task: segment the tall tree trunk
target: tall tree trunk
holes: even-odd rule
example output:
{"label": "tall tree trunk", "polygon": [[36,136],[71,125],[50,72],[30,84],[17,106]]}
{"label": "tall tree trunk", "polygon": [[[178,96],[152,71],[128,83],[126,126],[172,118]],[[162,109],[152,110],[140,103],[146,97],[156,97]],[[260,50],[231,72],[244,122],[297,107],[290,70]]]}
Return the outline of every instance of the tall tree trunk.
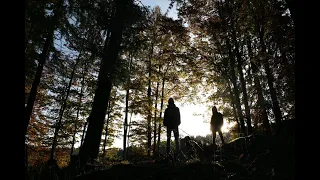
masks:
{"label": "tall tree trunk", "polygon": [[53,40],[53,34],[59,19],[60,19],[61,13],[61,8],[63,4],[64,0],[59,0],[56,7],[53,12],[54,14],[52,22],[53,26],[49,29],[42,51],[40,55],[37,69],[28,98],[27,105],[25,108],[24,116],[25,120],[24,134],[26,135],[27,134],[27,130],[32,112],[37,93],[37,89],[41,78],[44,65],[47,58],[49,49],[51,44]]}
{"label": "tall tree trunk", "polygon": [[104,46],[104,53],[101,62],[97,86],[93,103],[92,110],[88,118],[89,123],[88,128],[83,145],[80,150],[80,165],[83,166],[87,163],[89,159],[94,159],[98,156],[101,138],[101,135],[105,118],[106,111],[109,99],[112,86],[112,77],[110,77],[116,63],[120,49],[120,44],[122,40],[122,35],[124,27],[124,21],[126,14],[126,8],[130,1],[131,0],[119,0],[115,1],[116,7],[116,11],[115,16],[112,20],[111,27],[110,25],[111,31],[110,42]]}
{"label": "tall tree trunk", "polygon": [[247,44],[251,68],[252,68],[252,72],[254,79],[254,84],[255,88],[258,98],[257,103],[259,107],[260,111],[260,112],[262,115],[262,120],[264,128],[268,135],[270,132],[270,126],[266,109],[265,104],[265,100],[263,96],[263,93],[260,81],[258,75],[258,68],[253,61],[252,54],[252,52],[250,40],[247,40]]}
{"label": "tall tree trunk", "polygon": [[[62,106],[59,113],[59,117],[57,123],[54,133],[53,141],[51,150],[50,155],[50,160],[53,160],[54,158],[54,152],[56,147],[58,134],[61,127],[62,120],[64,112],[66,108],[67,102],[70,92],[72,84],[72,83],[76,69],[77,66],[80,61],[81,53],[82,52],[80,52],[75,64],[73,68],[69,82],[67,87],[66,94],[65,98],[64,98]],[[78,118],[78,115],[77,116]]]}
{"label": "tall tree trunk", "polygon": [[[129,129],[128,127],[127,141],[127,147],[129,147],[129,142],[130,138],[129,134],[130,135],[131,126],[132,118],[132,113],[133,113],[131,110],[130,116],[129,127],[128,125]],[[126,152],[126,157],[128,157],[128,149]]]}
{"label": "tall tree trunk", "polygon": [[125,161],[126,159],[126,146],[127,136],[128,120],[128,108],[129,104],[128,106],[129,96],[129,89],[127,89],[126,92],[126,101],[125,114],[124,129],[123,145],[123,157]]}
{"label": "tall tree trunk", "polygon": [[243,61],[239,50],[239,46],[238,42],[236,38],[236,33],[234,29],[234,27],[232,27],[232,32],[233,42],[235,43],[235,47],[237,63],[237,68],[239,72],[240,80],[241,87],[243,96],[243,103],[245,106],[245,111],[247,126],[247,130],[248,134],[251,134],[252,132],[251,119],[250,108],[248,104],[248,98],[246,85],[246,81],[245,81],[242,69],[242,61]]}
{"label": "tall tree trunk", "polygon": [[[87,127],[88,123],[88,119],[86,119],[82,133],[80,147],[80,149],[83,145],[84,140]],[[91,97],[94,98],[94,96]]]}
{"label": "tall tree trunk", "polygon": [[238,119],[237,110],[235,104],[235,98],[232,91],[231,86],[229,82],[229,81],[228,79],[227,87],[231,97],[232,103],[231,101],[234,116],[238,126],[237,130],[239,134],[241,133],[241,129],[239,120]]}
{"label": "tall tree trunk", "polygon": [[152,62],[151,62],[153,54],[153,49],[154,47],[152,43],[149,56],[148,73],[148,88],[147,93],[148,103],[148,107],[147,124],[147,155],[150,156],[151,144],[151,126],[151,108],[152,104],[151,97],[151,70]]}
{"label": "tall tree trunk", "polygon": [[82,81],[81,86],[79,99],[79,103],[77,111],[76,119],[75,124],[75,128],[73,136],[72,145],[71,149],[70,158],[72,155],[74,150],[75,138],[77,131],[78,126],[77,128],[77,126],[80,112],[82,105],[81,107],[83,94],[85,79],[85,75],[86,69],[85,71],[86,67],[84,62],[82,74]]}
{"label": "tall tree trunk", "polygon": [[160,141],[161,133],[162,121],[161,123],[162,117],[163,104],[164,98],[164,91],[165,81],[165,77],[163,77],[162,82],[161,97],[161,102],[159,116],[159,120],[158,135],[157,152],[159,152],[160,148]]}
{"label": "tall tree trunk", "polygon": [[148,88],[147,92],[148,100],[148,107],[147,124],[147,155],[150,156],[151,142],[151,81],[150,76],[151,72],[149,69],[149,73]]}
{"label": "tall tree trunk", "polygon": [[[156,91],[155,107],[154,118],[154,133],[153,140],[154,138],[153,147],[153,155],[155,156],[157,151],[156,150],[156,145],[157,129],[157,106],[158,96],[159,82],[157,82]],[[159,71],[160,73],[160,68],[161,68],[159,65]]]}
{"label": "tall tree trunk", "polygon": [[240,100],[238,88],[236,75],[235,72],[235,61],[233,53],[231,49],[231,46],[229,41],[227,38],[227,43],[229,54],[230,73],[231,77],[231,81],[233,85],[233,91],[235,99],[236,108],[237,108],[238,115],[240,122],[241,133],[245,135],[246,133],[245,127],[244,120],[242,112]]}
{"label": "tall tree trunk", "polygon": [[262,63],[266,72],[267,81],[269,88],[273,106],[272,107],[275,117],[276,126],[276,130],[280,129],[282,117],[280,108],[278,100],[276,91],[273,84],[274,83],[274,79],[272,71],[269,64],[269,57],[267,52],[266,51],[266,46],[264,40],[264,28],[262,24],[262,27],[257,28],[257,29],[259,33],[259,39],[260,41],[261,49],[263,56],[263,61]]}
{"label": "tall tree trunk", "polygon": [[126,151],[126,145],[127,137],[128,121],[128,114],[129,102],[128,104],[129,100],[130,86],[130,77],[131,71],[132,59],[132,55],[130,52],[129,57],[130,61],[129,68],[129,76],[127,80],[127,87],[128,85],[126,92],[126,101],[125,114],[124,125],[124,129],[123,146],[123,157],[125,161],[127,159],[126,154],[127,154]]}
{"label": "tall tree trunk", "polygon": [[111,109],[110,105],[110,101],[109,99],[107,110],[108,111],[107,115],[107,119],[105,131],[105,137],[103,147],[104,147],[102,156],[104,159],[106,151],[106,146],[108,134],[108,130],[109,122],[111,120],[109,120]]}
{"label": "tall tree trunk", "polygon": [[82,134],[81,140],[80,147],[83,145],[85,134],[88,122],[87,120],[84,125],[84,128]]}

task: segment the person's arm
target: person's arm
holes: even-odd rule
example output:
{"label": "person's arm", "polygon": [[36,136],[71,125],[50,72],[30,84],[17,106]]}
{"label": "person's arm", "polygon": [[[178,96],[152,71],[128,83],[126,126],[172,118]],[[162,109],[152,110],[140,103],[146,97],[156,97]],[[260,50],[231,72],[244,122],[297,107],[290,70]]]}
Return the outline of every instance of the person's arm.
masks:
{"label": "person's arm", "polygon": [[178,126],[181,124],[180,111],[178,107],[177,108],[177,114]]}

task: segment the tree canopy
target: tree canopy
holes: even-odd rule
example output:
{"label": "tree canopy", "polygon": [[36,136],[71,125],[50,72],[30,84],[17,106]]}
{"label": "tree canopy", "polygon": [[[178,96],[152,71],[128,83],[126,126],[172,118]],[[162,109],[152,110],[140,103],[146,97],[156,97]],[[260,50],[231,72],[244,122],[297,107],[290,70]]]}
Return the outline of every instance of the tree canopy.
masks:
{"label": "tree canopy", "polygon": [[[234,0],[230,1],[184,0],[168,0],[169,9],[162,9],[158,6],[148,7],[139,1],[131,0],[43,0],[41,1],[26,1],[25,20],[25,131],[27,155],[26,162],[30,167],[49,160],[57,160],[60,166],[66,166],[70,163],[72,155],[79,153],[82,167],[92,159],[116,157],[115,149],[111,148],[116,138],[122,137],[123,143],[121,158],[129,160],[133,152],[149,156],[159,153],[164,145],[161,137],[165,137],[165,130],[162,123],[164,110],[168,99],[172,96],[177,102],[188,103],[218,105],[225,118],[237,125],[229,132],[242,136],[258,133],[269,134],[280,132],[282,122],[295,118],[295,15],[292,8],[291,2],[282,0]],[[168,18],[168,13],[175,3],[179,19]]]}

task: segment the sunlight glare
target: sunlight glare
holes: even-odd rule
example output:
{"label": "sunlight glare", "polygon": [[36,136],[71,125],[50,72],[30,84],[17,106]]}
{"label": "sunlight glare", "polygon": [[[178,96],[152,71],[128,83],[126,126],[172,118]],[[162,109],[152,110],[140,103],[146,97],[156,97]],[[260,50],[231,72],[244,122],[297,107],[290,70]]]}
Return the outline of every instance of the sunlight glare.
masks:
{"label": "sunlight glare", "polygon": [[[210,129],[210,125],[211,111],[207,109],[209,108],[208,107],[201,105],[195,105],[181,106],[177,103],[178,108],[179,106],[181,117],[181,125],[179,126],[180,132],[179,132],[181,137],[188,136],[186,135],[198,136],[196,135],[205,136],[211,133]],[[224,120],[224,124],[222,127],[222,132],[229,132],[230,128],[236,124],[234,123],[228,123],[225,118]],[[194,115],[197,114],[199,115]]]}

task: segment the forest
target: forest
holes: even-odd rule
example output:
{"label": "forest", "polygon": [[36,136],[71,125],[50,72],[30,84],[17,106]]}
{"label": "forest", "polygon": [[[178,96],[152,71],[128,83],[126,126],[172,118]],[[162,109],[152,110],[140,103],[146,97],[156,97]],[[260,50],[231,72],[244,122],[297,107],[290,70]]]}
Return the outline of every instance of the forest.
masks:
{"label": "forest", "polygon": [[[141,0],[25,0],[25,109],[24,113],[25,155],[25,179],[35,180],[50,179],[54,180],[117,179],[265,179],[295,179],[295,40],[297,14],[294,0],[165,0],[169,5],[168,9],[146,6]],[[213,149],[212,134],[205,136],[186,136],[180,131],[181,154],[175,159],[166,154],[166,128],[163,123],[164,112],[171,97],[177,102],[193,104],[206,103],[217,105],[226,122],[235,124],[229,131],[223,133],[226,143],[222,144],[217,134],[218,149]],[[167,15],[174,7],[177,12],[177,20]],[[113,145],[118,138],[122,139],[122,147],[116,149]]]}

